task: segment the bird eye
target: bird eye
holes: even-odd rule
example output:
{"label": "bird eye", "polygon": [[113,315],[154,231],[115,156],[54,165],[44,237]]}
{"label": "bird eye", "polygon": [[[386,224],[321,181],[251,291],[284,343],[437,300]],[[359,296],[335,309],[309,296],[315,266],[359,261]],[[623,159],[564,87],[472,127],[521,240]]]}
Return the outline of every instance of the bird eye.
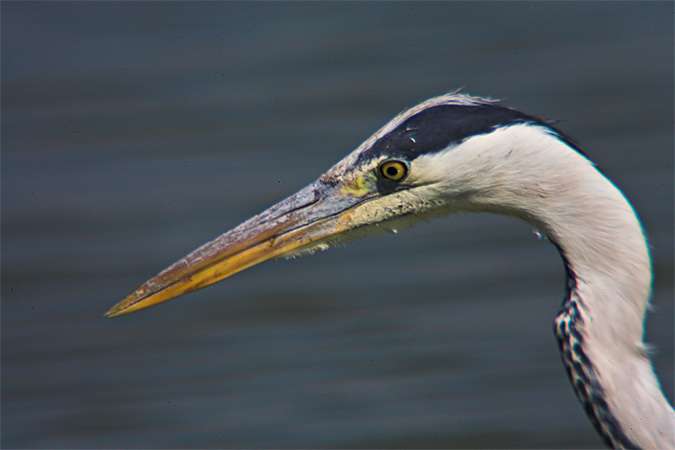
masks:
{"label": "bird eye", "polygon": [[380,165],[379,169],[382,176],[389,180],[395,181],[399,181],[406,177],[408,172],[408,168],[406,164],[401,161],[395,160],[387,161]]}

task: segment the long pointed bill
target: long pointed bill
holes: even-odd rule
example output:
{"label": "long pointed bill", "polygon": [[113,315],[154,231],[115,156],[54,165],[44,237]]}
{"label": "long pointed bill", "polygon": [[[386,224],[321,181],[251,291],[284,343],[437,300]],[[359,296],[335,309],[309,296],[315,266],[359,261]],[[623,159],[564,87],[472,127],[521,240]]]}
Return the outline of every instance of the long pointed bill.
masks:
{"label": "long pointed bill", "polygon": [[317,181],[290,197],[199,248],[155,276],[107,312],[105,316],[112,317],[136,311],[202,288],[269,259],[313,248],[352,228],[349,210],[363,200],[363,196],[350,192],[346,193],[334,187]]}

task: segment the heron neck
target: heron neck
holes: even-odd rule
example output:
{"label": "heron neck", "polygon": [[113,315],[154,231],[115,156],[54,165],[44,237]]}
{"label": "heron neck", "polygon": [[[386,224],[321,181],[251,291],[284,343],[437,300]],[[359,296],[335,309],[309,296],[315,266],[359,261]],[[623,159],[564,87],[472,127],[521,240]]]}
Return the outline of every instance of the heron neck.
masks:
{"label": "heron neck", "polygon": [[[546,190],[545,201],[540,207],[527,212],[558,247],[567,265],[570,292],[556,321],[556,334],[570,379],[589,417],[608,444],[614,447],[675,448],[675,414],[664,395],[653,369],[643,342],[645,313],[649,305],[652,280],[651,262],[644,233],[634,210],[619,190],[590,163],[570,148],[568,164],[558,167],[559,174]],[[532,174],[533,190],[544,186],[542,177]]]}
{"label": "heron neck", "polygon": [[[646,243],[639,223],[628,202],[600,173],[582,196],[587,197],[583,213],[563,220],[559,217],[544,217],[548,235],[558,246],[567,266],[569,293],[556,319],[554,328],[568,376],[586,412],[599,433],[612,448],[673,448],[675,444],[675,414],[665,398],[653,369],[643,340],[645,314],[649,304],[651,281],[651,265]],[[604,183],[607,192],[614,189],[613,196],[596,194]],[[571,199],[557,199],[552,201],[567,201]],[[580,200],[575,194],[572,200]]]}
{"label": "heron neck", "polygon": [[[568,268],[570,292],[556,321],[555,331],[570,379],[590,419],[608,444],[616,448],[675,448],[675,414],[664,395],[653,369],[643,340],[645,315],[651,292],[651,263],[644,234],[634,211],[623,195],[601,174],[591,167],[584,182],[568,190],[563,189],[561,197],[551,201],[567,204],[577,203],[576,212],[563,219],[559,216],[543,216],[550,237],[559,247]],[[577,330],[578,336],[572,336],[572,330]]]}
{"label": "heron neck", "polygon": [[645,313],[649,305],[652,278],[651,262],[644,233],[635,212],[622,193],[581,154],[561,139],[539,127],[513,126],[462,146],[462,151],[478,151],[482,158],[472,181],[477,188],[470,202],[480,208],[519,216],[539,227],[559,249],[568,270],[569,294],[556,321],[556,333],[570,379],[592,422],[610,445],[618,447],[675,448],[675,413],[662,392],[643,343]]}

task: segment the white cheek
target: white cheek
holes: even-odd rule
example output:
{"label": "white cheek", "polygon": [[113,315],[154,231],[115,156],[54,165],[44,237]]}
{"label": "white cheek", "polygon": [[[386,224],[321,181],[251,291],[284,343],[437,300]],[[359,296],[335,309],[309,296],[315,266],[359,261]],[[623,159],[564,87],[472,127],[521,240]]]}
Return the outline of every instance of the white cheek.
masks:
{"label": "white cheek", "polygon": [[411,166],[411,182],[420,184],[437,185],[450,195],[458,191],[491,194],[498,190],[503,195],[516,189],[522,184],[529,185],[533,167],[537,167],[538,172],[547,171],[547,176],[553,178],[558,177],[557,169],[569,158],[585,159],[540,127],[522,124],[497,129],[489,134],[477,135],[437,152],[423,155],[414,160]]}

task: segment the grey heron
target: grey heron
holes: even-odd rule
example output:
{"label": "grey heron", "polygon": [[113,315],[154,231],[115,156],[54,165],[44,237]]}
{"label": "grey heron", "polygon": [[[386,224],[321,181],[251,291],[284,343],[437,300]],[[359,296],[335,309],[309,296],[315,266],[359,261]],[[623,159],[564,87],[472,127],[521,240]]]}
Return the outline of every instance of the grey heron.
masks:
{"label": "grey heron", "polygon": [[652,273],[650,256],[641,224],[628,200],[565,135],[547,122],[486,99],[453,93],[433,98],[400,113],[336,165],[300,191],[199,248],[156,275],[105,314],[111,317],[135,311],[204,287],[271,258],[308,253],[351,239],[437,215],[458,212],[485,211],[515,216],[529,222],[543,232],[561,253],[567,276],[567,291],[553,327],[570,382],[594,427],[608,445],[615,448],[675,448],[675,412],[663,394],[643,342],[645,316],[651,293]]}

